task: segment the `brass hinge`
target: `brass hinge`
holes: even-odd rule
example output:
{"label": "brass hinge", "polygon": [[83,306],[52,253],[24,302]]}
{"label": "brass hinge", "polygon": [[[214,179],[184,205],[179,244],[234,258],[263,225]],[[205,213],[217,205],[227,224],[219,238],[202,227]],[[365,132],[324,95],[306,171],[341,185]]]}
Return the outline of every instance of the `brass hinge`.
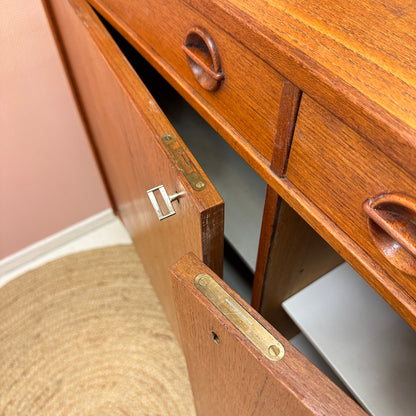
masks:
{"label": "brass hinge", "polygon": [[164,145],[173,159],[175,163],[184,175],[186,179],[190,184],[193,189],[197,191],[201,191],[205,189],[207,185],[201,174],[197,169],[194,164],[188,156],[185,150],[178,141],[173,134],[169,133],[161,135],[161,140]]}

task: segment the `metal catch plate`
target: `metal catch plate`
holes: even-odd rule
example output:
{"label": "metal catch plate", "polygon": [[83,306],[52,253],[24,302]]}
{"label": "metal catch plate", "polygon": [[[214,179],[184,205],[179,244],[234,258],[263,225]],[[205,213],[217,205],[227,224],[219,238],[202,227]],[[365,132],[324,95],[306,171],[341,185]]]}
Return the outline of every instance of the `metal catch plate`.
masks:
{"label": "metal catch plate", "polygon": [[237,302],[208,274],[203,273],[196,276],[194,283],[195,287],[252,343],[266,358],[272,361],[279,361],[284,357],[285,351],[283,345],[272,335],[256,320]]}

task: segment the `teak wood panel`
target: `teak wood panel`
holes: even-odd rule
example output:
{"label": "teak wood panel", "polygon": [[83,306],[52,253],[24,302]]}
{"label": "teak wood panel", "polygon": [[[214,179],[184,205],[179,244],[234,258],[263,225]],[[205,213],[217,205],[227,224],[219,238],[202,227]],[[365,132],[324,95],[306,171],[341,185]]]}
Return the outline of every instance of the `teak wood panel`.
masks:
{"label": "teak wood panel", "polygon": [[[397,163],[416,176],[416,85],[414,53],[416,46],[414,27],[416,4],[412,1],[394,0],[386,3],[378,0],[341,0],[336,3],[328,0],[285,0],[281,1],[263,0],[184,0],[204,15],[214,19],[220,27],[225,27],[230,34],[243,42],[285,77],[368,139]],[[241,38],[243,27],[248,27]]]}
{"label": "teak wood panel", "polygon": [[[340,0],[335,7],[332,1],[289,0],[270,1],[262,0],[247,2],[240,0],[227,0],[223,3],[229,3],[250,15],[256,23],[263,26],[264,30],[270,29],[287,41],[294,44],[324,68],[326,68],[378,104],[399,120],[405,121],[414,129],[416,125],[416,84],[414,56],[414,50],[416,46],[416,38],[414,34],[414,20],[416,13],[416,6],[413,1],[393,0],[386,3],[375,0]],[[385,91],[391,91],[390,96]]]}
{"label": "teak wood panel", "polygon": [[[223,202],[198,165],[116,45],[91,8],[84,0],[52,0],[47,3],[52,19],[59,27],[58,36],[63,44],[63,51],[69,65],[72,78],[96,146],[120,216],[133,239],[140,256],[171,322],[175,329],[174,311],[167,271],[169,266],[187,252],[192,251],[221,273],[223,250]],[[183,157],[202,174],[208,185],[203,191],[194,191],[159,140],[167,132],[174,134],[183,149]],[[147,195],[147,190],[163,184],[169,194],[185,192],[184,196],[173,203],[177,215],[159,221]]]}
{"label": "teak wood panel", "polygon": [[[187,89],[198,95],[200,101],[208,103],[210,110],[218,114],[228,122],[265,158],[270,161],[272,157],[279,109],[282,92],[283,79],[280,74],[268,65],[254,53],[228,34],[224,29],[189,7],[182,0],[144,0],[129,2],[122,0],[93,0],[92,2],[109,21],[120,28],[123,34],[129,33],[136,47],[138,41],[147,48],[156,51],[159,61],[165,61],[169,72],[178,74]],[[202,27],[210,33],[218,49],[224,74],[224,80],[217,91],[206,91],[196,82],[188,65],[186,56],[182,49],[188,30],[196,26]],[[134,32],[139,39],[135,39],[131,32]],[[244,31],[240,34],[244,38]]]}
{"label": "teak wood panel", "polygon": [[[188,254],[170,269],[171,279],[182,344],[185,355],[198,416],[226,415],[230,416],[253,415],[285,415],[289,416],[318,415],[362,415],[367,414],[305,358],[267,322],[192,254]],[[279,361],[270,361],[195,287],[194,280],[199,273],[206,273],[213,277],[223,289],[284,346],[285,356]],[[213,332],[217,335],[220,343],[213,342]]]}
{"label": "teak wood panel", "polygon": [[[368,229],[368,220],[362,207],[365,200],[385,193],[398,192],[416,196],[416,180],[400,167],[395,164],[383,153],[310,98],[303,95],[292,145],[287,171],[287,177],[302,192],[337,224],[372,257],[373,261],[379,263],[389,274],[391,279],[397,282],[412,299],[416,299],[416,277],[402,272],[395,267],[382,255],[373,242]],[[393,304],[395,294],[379,290],[386,300]],[[414,327],[416,316],[404,314],[405,319]],[[407,297],[403,294],[399,301],[407,302]],[[367,277],[370,284],[374,284],[371,274]],[[385,285],[389,286],[388,282],[384,281]]]}

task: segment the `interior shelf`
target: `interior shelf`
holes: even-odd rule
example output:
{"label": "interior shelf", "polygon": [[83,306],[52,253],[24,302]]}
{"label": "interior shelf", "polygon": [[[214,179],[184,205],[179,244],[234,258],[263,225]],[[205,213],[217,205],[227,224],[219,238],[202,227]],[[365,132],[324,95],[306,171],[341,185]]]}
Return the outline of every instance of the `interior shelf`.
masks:
{"label": "interior shelf", "polygon": [[346,393],[350,395],[349,391],[338,377],[333,370],[315,348],[304,335],[301,331],[297,335],[290,339],[291,344],[294,346],[318,368],[330,379],[342,389]]}
{"label": "interior shelf", "polygon": [[415,389],[416,385],[416,333],[348,264],[344,263],[283,303],[284,308],[301,330],[355,397],[369,413],[377,416],[406,415],[414,415],[416,407]]}

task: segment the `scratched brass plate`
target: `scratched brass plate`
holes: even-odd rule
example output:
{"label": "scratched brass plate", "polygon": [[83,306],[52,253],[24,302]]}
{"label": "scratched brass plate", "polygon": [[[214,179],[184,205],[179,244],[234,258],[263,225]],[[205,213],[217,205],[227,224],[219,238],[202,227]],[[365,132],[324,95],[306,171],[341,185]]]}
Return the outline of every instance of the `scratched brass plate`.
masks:
{"label": "scratched brass plate", "polygon": [[207,184],[200,173],[196,168],[192,161],[189,158],[185,150],[178,141],[173,134],[169,133],[161,135],[161,140],[164,145],[165,146],[175,162],[177,166],[181,171],[194,190],[201,191],[205,189]]}
{"label": "scratched brass plate", "polygon": [[236,301],[208,274],[198,274],[194,280],[194,285],[233,325],[268,359],[274,361],[278,361],[282,359],[285,353],[283,345],[273,336]]}

